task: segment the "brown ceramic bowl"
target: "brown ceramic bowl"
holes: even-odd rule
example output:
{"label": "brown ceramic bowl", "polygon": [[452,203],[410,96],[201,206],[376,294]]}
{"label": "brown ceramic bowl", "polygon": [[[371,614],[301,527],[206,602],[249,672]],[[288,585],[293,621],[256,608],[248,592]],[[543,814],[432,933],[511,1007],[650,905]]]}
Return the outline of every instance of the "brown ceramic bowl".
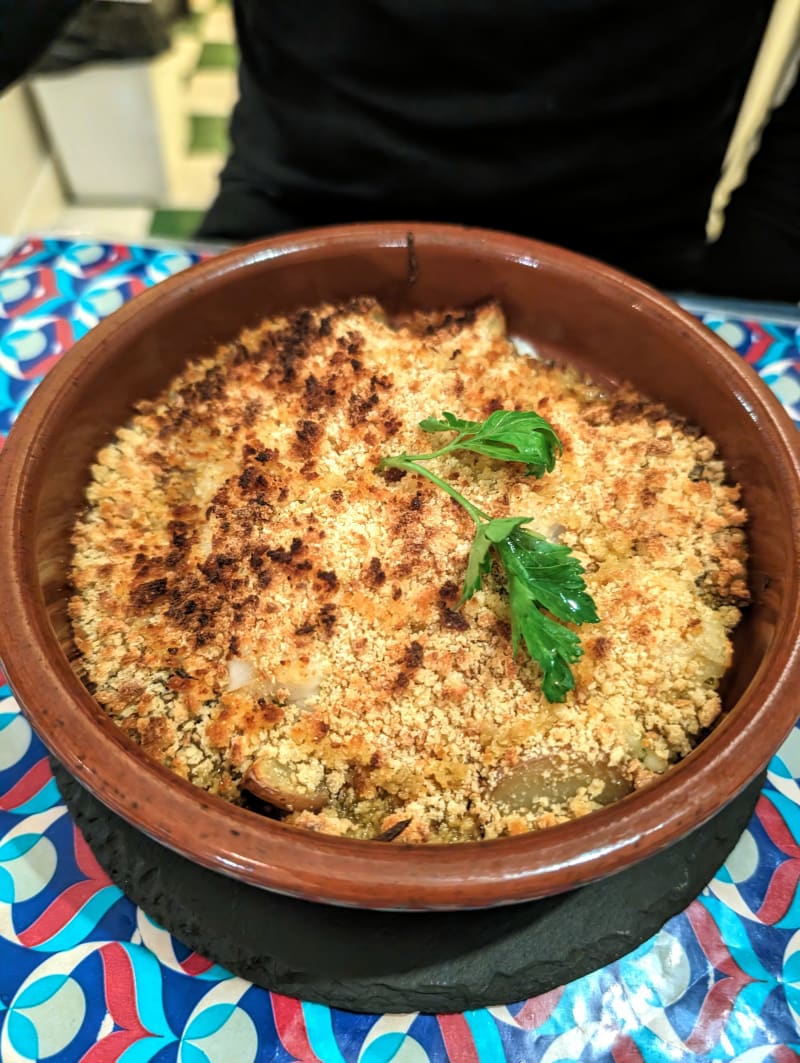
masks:
{"label": "brown ceramic bowl", "polygon": [[[0,480],[0,554],[6,565],[0,617],[0,644],[12,687],[40,737],[72,774],[101,801],[144,833],[200,864],[245,882],[312,900],[387,909],[449,909],[489,906],[550,895],[621,870],[671,844],[715,815],[761,771],[795,722],[800,675],[800,463],[795,429],[767,389],[737,355],[686,313],[645,285],[576,254],[508,235],[445,226],[385,224],[334,228],[276,238],[222,254],[140,296],[93,330],[50,372],[21,415],[4,450]],[[656,784],[590,816],[546,831],[500,840],[444,846],[391,845],[323,836],[273,822],[197,790],[148,758],[108,720],[69,666],[73,651],[66,611],[70,529],[82,502],[92,456],[130,412],[132,401],[156,394],[189,358],[207,353],[272,312],[368,293],[376,295],[391,311],[463,304],[496,295],[505,307],[512,334],[526,338],[548,356],[577,363],[604,380],[625,378],[702,427],[718,441],[732,478],[741,482],[750,519],[752,605],[737,633],[735,661],[724,685],[725,718],[697,749]]]}

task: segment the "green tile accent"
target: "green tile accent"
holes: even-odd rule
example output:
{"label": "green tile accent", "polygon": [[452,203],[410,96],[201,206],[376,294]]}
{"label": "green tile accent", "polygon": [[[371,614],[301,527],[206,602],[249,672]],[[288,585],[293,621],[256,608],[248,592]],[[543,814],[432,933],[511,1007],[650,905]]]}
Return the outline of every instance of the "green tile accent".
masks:
{"label": "green tile accent", "polygon": [[238,50],[236,44],[216,41],[211,41],[204,44],[198,62],[197,70],[212,69],[236,69],[238,65]]}
{"label": "green tile accent", "polygon": [[215,152],[224,156],[228,154],[229,150],[228,132],[229,118],[224,116],[204,115],[192,115],[190,118],[191,128],[189,144],[189,153],[210,152]]}
{"label": "green tile accent", "polygon": [[192,239],[204,215],[204,211],[198,210],[184,210],[158,209],[153,212],[150,228],[150,235],[162,238],[174,238],[183,240]]}

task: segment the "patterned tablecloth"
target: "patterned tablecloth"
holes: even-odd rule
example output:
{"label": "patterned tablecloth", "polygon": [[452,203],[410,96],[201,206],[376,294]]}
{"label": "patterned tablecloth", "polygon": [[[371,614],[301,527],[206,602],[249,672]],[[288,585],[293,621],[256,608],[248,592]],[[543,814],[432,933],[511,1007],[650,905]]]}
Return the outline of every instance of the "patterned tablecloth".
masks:
{"label": "patterned tablecloth", "polygon": [[[699,898],[645,944],[615,964],[537,998],[457,1015],[356,1015],[265,992],[186,949],[133,905],[101,872],[59,798],[43,749],[5,687],[0,705],[0,1060],[4,1063],[94,1063],[164,1061],[183,1063],[391,1063],[496,1063],[704,1060],[800,1061],[800,733],[797,727],[772,762],[756,812],[733,854]],[[34,239],[18,249],[0,269],[0,434],[5,435],[29,394],[60,355],[95,324],[140,291],[195,262],[200,255],[187,251]],[[757,370],[800,424],[800,314],[770,312],[771,320],[744,311],[693,305],[693,310]]]}

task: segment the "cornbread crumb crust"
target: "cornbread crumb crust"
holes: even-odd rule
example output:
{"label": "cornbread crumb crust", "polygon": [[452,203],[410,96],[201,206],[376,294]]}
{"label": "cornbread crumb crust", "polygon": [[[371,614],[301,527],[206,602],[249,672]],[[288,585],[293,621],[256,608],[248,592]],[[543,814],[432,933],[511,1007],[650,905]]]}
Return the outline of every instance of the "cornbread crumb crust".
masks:
{"label": "cornbread crumb crust", "polygon": [[[132,419],[96,457],[85,512],[75,527],[71,618],[83,676],[110,716],[151,755],[200,787],[235,801],[243,800],[242,784],[286,810],[286,821],[322,832],[405,842],[433,842],[488,838],[543,828],[582,815],[645,784],[686,754],[720,714],[717,682],[731,660],[730,634],[746,601],[744,512],[711,440],[626,386],[608,395],[575,372],[517,354],[497,302],[390,322],[375,301],[366,298],[271,319],[210,356],[192,363],[156,400],[140,403]],[[530,515],[533,528],[573,548],[602,621],[579,629],[585,654],[573,669],[577,687],[561,705],[543,699],[538,665],[510,650],[508,601],[498,572],[463,607],[458,604],[474,525],[460,507],[426,480],[394,470],[375,472],[382,455],[433,449],[417,422],[446,409],[478,422],[498,408],[535,410],[553,424],[565,448],[554,472],[538,480],[524,476],[524,465],[460,453],[439,459],[431,466],[491,516]]]}

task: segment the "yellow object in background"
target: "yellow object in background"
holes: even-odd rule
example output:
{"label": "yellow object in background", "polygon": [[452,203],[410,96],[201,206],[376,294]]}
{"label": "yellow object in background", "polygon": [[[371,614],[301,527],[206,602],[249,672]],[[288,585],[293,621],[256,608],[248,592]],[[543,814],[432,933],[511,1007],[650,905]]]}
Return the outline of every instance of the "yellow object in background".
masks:
{"label": "yellow object in background", "polygon": [[745,181],[749,163],[758,150],[761,135],[773,109],[783,102],[795,81],[800,63],[800,0],[776,0],[774,5],[723,162],[721,175],[713,195],[707,223],[707,237],[712,241],[718,238],[724,225],[724,212],[733,191]]}

